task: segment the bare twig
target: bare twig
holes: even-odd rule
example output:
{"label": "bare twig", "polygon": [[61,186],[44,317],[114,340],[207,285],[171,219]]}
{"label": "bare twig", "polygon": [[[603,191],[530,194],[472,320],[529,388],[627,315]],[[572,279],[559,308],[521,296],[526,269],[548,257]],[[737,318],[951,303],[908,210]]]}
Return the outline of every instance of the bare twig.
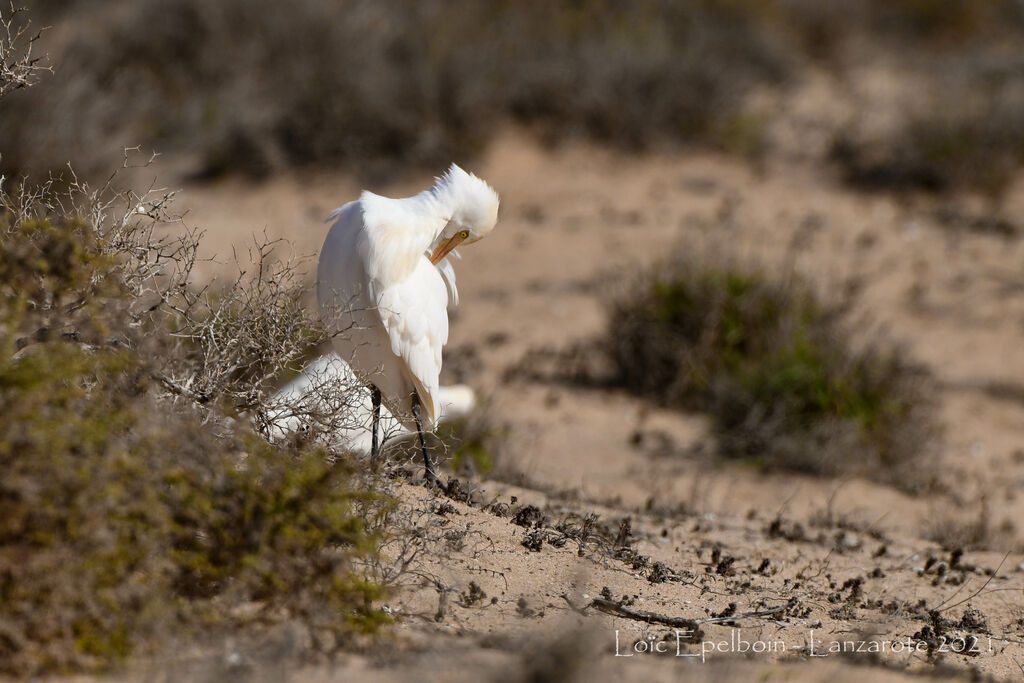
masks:
{"label": "bare twig", "polygon": [[602,598],[594,598],[588,605],[581,607],[575,606],[565,594],[561,596],[575,612],[586,615],[586,610],[591,607],[612,615],[644,622],[660,624],[671,627],[693,629],[702,624],[728,623],[744,618],[763,618],[775,615],[785,610],[787,605],[783,605],[768,609],[734,614],[729,616],[692,619],[681,617],[673,617],[643,610],[634,609],[614,601]]}
{"label": "bare twig", "polygon": [[989,584],[995,578],[1008,557],[1010,553],[1007,550],[996,569],[982,585],[979,589],[967,597],[957,602],[943,608],[943,605],[955,596],[959,591],[954,592],[951,596],[937,606],[935,610],[939,612],[951,609],[971,600],[979,595]]}

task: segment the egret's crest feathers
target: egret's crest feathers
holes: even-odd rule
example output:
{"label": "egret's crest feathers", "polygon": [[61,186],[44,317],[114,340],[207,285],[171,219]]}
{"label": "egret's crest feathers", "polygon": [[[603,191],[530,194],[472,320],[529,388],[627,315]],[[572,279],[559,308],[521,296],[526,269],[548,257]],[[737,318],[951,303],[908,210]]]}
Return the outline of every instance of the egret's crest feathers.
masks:
{"label": "egret's crest feathers", "polygon": [[474,241],[489,232],[496,223],[499,204],[499,198],[496,192],[484,181],[472,173],[468,173],[456,164],[452,164],[442,176],[435,178],[435,183],[429,192],[443,205],[448,207],[449,224],[452,228],[452,234],[464,229],[469,230]]}

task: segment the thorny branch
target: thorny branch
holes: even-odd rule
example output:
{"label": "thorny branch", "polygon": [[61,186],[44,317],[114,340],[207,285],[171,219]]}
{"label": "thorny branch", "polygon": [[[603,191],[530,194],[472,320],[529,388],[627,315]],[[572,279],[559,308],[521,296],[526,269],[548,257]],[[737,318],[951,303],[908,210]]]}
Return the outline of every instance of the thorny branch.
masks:
{"label": "thorny branch", "polygon": [[32,86],[41,72],[53,72],[51,67],[40,63],[44,57],[33,56],[35,43],[41,38],[42,29],[34,33],[30,32],[31,24],[28,20],[22,20],[20,16],[27,8],[14,6],[13,0],[7,10],[0,9],[0,98],[15,90]]}

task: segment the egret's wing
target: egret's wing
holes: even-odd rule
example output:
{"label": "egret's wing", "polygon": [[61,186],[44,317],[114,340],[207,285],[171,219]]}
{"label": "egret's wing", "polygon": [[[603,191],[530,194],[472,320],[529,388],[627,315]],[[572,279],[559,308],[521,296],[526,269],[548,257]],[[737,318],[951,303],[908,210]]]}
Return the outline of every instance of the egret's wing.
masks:
{"label": "egret's wing", "polygon": [[440,412],[438,404],[438,380],[442,362],[442,349],[448,338],[447,289],[443,279],[437,269],[423,256],[410,276],[389,286],[377,289],[376,282],[371,283],[371,293],[377,301],[377,311],[390,339],[392,353],[402,360],[414,384],[427,413],[424,428],[431,430]]}
{"label": "egret's wing", "polygon": [[[366,191],[361,196],[359,203],[363,228],[359,244],[359,249],[368,278],[377,282],[380,288],[385,288],[409,276],[420,265],[421,255],[429,258],[430,246],[445,227],[451,216],[429,196],[395,200]],[[436,265],[446,285],[453,305],[458,305],[458,294],[452,260],[461,257],[454,250]]]}
{"label": "egret's wing", "polygon": [[328,219],[332,226],[321,249],[318,263],[317,282],[317,292],[321,315],[326,324],[344,324],[338,319],[353,308],[368,308],[370,303],[366,297],[366,274],[359,257],[357,246],[365,228],[358,202],[350,202],[333,211]]}
{"label": "egret's wing", "polygon": [[392,352],[390,337],[380,318],[361,246],[367,239],[363,208],[360,201],[348,203],[332,214],[333,224],[322,247],[318,267],[318,302],[324,323],[332,333],[332,345],[362,383],[375,386],[380,390],[387,408],[407,426],[412,426],[410,396],[415,387],[402,359]]}
{"label": "egret's wing", "polygon": [[396,200],[382,197],[364,190],[359,200],[364,226],[358,247],[369,280],[377,280],[380,287],[387,287],[408,278],[419,265],[424,252],[446,225],[450,216],[443,213],[442,208],[417,198]]}

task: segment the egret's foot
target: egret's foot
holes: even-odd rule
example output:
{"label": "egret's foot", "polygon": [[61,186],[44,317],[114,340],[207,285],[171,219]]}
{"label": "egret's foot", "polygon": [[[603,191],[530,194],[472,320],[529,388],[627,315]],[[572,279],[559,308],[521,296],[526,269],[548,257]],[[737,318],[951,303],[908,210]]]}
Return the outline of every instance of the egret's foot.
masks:
{"label": "egret's foot", "polygon": [[422,483],[423,486],[429,489],[444,490],[445,486],[444,484],[433,470],[426,470],[424,479]]}

